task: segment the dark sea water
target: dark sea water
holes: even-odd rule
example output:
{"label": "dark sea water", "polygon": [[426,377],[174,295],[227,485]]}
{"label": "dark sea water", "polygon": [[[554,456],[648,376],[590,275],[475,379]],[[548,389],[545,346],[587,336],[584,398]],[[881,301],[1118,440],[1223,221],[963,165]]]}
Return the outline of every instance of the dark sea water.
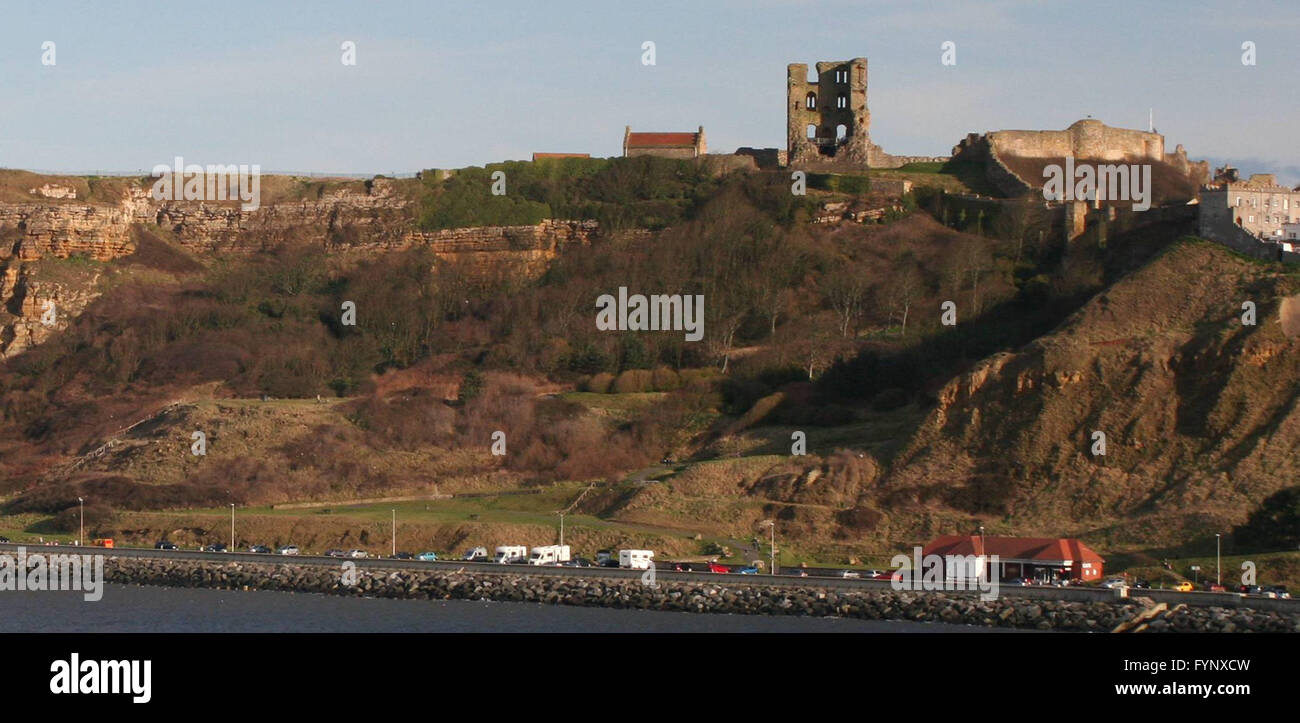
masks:
{"label": "dark sea water", "polygon": [[984,628],[939,624],[777,616],[725,615],[578,607],[523,603],[373,599],[268,591],[239,591],[106,585],[101,601],[86,602],[81,592],[0,592],[0,632],[194,632],[217,633],[258,632],[628,632],[913,633],[993,632]]}

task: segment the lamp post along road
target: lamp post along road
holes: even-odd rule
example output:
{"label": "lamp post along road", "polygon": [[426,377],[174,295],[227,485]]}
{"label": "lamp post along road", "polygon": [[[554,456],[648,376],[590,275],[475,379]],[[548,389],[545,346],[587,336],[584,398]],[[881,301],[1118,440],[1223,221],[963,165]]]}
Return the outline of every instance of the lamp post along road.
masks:
{"label": "lamp post along road", "polygon": [[231,553],[235,552],[235,504],[230,502],[231,514],[231,540],[229,550]]}
{"label": "lamp post along road", "polygon": [[395,511],[395,507],[392,510],[392,550],[391,554],[394,558],[396,554],[396,530]]}
{"label": "lamp post along road", "polygon": [[1221,533],[1216,533],[1216,583],[1221,587]]}
{"label": "lamp post along road", "polygon": [[770,548],[769,557],[770,563],[769,574],[774,575],[776,574],[775,558],[775,520],[768,520],[764,522],[770,527]]}
{"label": "lamp post along road", "polygon": [[79,534],[77,542],[78,546],[83,545],[84,533],[84,501],[82,497],[78,497],[79,507]]}

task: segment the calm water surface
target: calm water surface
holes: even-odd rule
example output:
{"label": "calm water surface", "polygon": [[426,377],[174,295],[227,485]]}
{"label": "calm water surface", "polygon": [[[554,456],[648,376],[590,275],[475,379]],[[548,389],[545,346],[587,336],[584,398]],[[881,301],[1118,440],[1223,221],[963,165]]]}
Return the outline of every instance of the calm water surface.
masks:
{"label": "calm water surface", "polygon": [[721,632],[844,633],[900,632],[913,633],[994,632],[984,628],[927,623],[871,621],[825,618],[725,615],[580,607],[527,603],[370,599],[272,591],[243,591],[106,585],[101,601],[87,603],[80,592],[0,592],[0,632],[534,632]]}

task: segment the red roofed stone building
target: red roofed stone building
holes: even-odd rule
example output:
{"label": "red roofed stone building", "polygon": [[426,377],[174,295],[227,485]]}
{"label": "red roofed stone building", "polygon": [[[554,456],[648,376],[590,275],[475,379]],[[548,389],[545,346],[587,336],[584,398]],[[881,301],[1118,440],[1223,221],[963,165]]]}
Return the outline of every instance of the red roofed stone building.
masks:
{"label": "red roofed stone building", "polygon": [[1104,559],[1080,540],[1069,538],[1046,538],[946,535],[935,539],[923,548],[922,556],[978,556],[986,558],[997,555],[1000,569],[993,571],[999,580],[1022,578],[1050,581],[1061,578],[1067,578],[1088,581],[1099,579],[1103,573]]}
{"label": "red roofed stone building", "polygon": [[626,126],[623,144],[623,155],[627,157],[648,155],[672,158],[682,158],[686,159],[703,157],[707,152],[705,133],[701,125],[696,133],[652,132],[631,132],[630,126]]}

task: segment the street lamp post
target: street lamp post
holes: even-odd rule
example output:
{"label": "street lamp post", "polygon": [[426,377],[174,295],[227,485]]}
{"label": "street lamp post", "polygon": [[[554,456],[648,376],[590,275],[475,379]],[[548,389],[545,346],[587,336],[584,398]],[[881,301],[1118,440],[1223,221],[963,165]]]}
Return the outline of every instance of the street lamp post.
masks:
{"label": "street lamp post", "polygon": [[564,519],[565,511],[558,511],[559,519],[559,545],[563,546],[564,542]]}
{"label": "street lamp post", "polygon": [[767,520],[766,523],[770,528],[771,537],[770,540],[770,575],[776,575],[775,559],[775,524],[774,520]]}
{"label": "street lamp post", "polygon": [[1221,586],[1221,533],[1216,533],[1216,583]]}
{"label": "street lamp post", "polygon": [[[981,559],[985,559],[984,530],[984,525],[979,525],[980,549],[979,555]],[[985,576],[987,579],[988,573],[987,566],[987,562],[984,563],[985,569]]]}
{"label": "street lamp post", "polygon": [[231,539],[229,551],[233,553],[235,550],[235,504],[230,502],[231,514]]}
{"label": "street lamp post", "polygon": [[79,527],[78,546],[83,545],[84,533],[84,501],[82,497],[78,497],[79,507]]}
{"label": "street lamp post", "polygon": [[396,553],[396,530],[395,511],[395,507],[392,510],[392,556],[395,557]]}

